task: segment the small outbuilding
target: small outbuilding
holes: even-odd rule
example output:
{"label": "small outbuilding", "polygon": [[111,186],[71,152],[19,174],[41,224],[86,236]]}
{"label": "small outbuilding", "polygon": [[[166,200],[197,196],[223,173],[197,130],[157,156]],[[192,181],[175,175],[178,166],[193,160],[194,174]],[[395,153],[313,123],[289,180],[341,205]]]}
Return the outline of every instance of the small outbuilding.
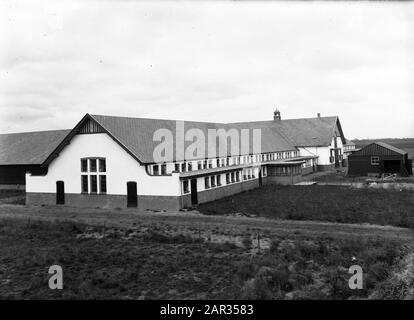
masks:
{"label": "small outbuilding", "polygon": [[390,173],[391,174],[397,174],[401,176],[407,176],[412,174],[412,161],[408,159],[408,153],[405,151],[383,142],[374,142],[349,155],[348,158],[348,176],[372,176]]}

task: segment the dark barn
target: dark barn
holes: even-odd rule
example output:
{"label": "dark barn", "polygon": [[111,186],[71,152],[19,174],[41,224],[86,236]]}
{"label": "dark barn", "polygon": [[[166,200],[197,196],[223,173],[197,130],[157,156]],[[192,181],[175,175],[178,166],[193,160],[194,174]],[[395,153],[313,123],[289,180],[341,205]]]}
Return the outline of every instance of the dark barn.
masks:
{"label": "dark barn", "polygon": [[378,175],[390,173],[391,174],[397,174],[401,176],[407,176],[412,174],[412,161],[408,159],[408,154],[406,151],[402,150],[383,142],[374,142],[364,147],[360,150],[355,152],[348,156],[348,176],[359,176]]}
{"label": "dark barn", "polygon": [[25,175],[27,171],[33,174],[40,175],[45,173],[47,169],[40,166],[50,153],[63,139],[69,132],[69,130],[56,130],[54,131],[47,131],[20,133],[0,134],[0,188],[4,189],[13,188],[22,188],[25,184]]}

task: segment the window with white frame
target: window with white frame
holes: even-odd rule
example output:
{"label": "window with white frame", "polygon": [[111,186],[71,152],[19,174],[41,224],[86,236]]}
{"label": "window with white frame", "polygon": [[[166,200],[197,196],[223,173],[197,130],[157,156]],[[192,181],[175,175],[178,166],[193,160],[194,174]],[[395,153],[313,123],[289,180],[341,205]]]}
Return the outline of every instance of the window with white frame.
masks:
{"label": "window with white frame", "polygon": [[107,190],[106,167],[106,158],[81,158],[81,192],[88,194],[106,194]]}
{"label": "window with white frame", "polygon": [[380,163],[379,157],[377,156],[371,156],[371,165],[379,165]]}

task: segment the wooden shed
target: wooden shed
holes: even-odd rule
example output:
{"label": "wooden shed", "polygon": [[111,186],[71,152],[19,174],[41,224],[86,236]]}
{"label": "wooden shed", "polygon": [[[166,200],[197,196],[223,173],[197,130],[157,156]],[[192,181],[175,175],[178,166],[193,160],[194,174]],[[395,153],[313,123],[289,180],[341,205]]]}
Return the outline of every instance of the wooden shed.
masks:
{"label": "wooden shed", "polygon": [[383,142],[374,142],[353,153],[348,156],[348,176],[364,176],[379,175],[388,173],[393,174],[397,174],[403,176],[407,176],[412,174],[412,162],[408,158],[408,153],[405,151]]}

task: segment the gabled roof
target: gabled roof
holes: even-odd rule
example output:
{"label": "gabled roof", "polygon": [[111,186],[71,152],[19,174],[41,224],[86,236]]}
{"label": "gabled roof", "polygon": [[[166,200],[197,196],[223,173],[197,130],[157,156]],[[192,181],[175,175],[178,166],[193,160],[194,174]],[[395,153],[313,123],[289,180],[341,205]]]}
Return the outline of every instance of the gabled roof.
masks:
{"label": "gabled roof", "polygon": [[[97,115],[91,115],[87,114],[70,133],[65,140],[52,153],[50,157],[45,161],[45,165],[51,162],[56,155],[62,150],[67,143],[80,129],[86,121],[94,121],[122,147],[137,160],[142,163],[153,163],[153,153],[156,146],[160,144],[160,141],[154,141],[153,137],[155,132],[160,129],[168,129],[173,135],[174,146],[173,161],[182,161],[184,158],[177,157],[176,148],[177,121],[173,120],[168,120],[124,117]],[[184,128],[184,132],[187,133],[189,129],[196,129],[201,131],[206,138],[204,146],[207,154],[216,154],[220,156],[231,156],[231,144],[229,138],[227,150],[220,150],[220,144],[226,141],[226,134],[231,129],[236,129],[240,137],[242,129],[249,129],[249,149],[244,152],[239,144],[239,148],[241,155],[246,154],[253,153],[253,139],[254,135],[252,129],[226,124],[205,122],[182,121]],[[269,152],[288,151],[297,149],[286,138],[273,128],[265,128],[261,129],[261,152],[265,153]],[[218,130],[223,128],[222,132],[218,131],[218,140],[213,150],[208,141],[208,129]],[[193,139],[184,143],[184,150],[193,143]]]}
{"label": "gabled roof", "polygon": [[392,155],[405,155],[408,153],[405,151],[400,149],[386,143],[382,142],[374,142],[365,146],[359,150],[355,152],[353,152],[350,156],[354,157],[355,156],[367,156]]}
{"label": "gabled roof", "polygon": [[54,130],[52,131],[45,131],[20,133],[0,134],[0,165],[39,165],[43,163],[49,155],[62,141],[71,130]]}
{"label": "gabled roof", "polygon": [[336,126],[338,126],[341,136],[342,142],[345,143],[345,140],[339,120],[338,116],[334,116],[330,117],[322,117],[297,119],[275,120],[268,121],[248,122],[236,123],[233,125],[246,126],[252,128],[271,127],[279,131],[281,135],[288,139],[297,147],[328,146],[331,144],[334,134]]}
{"label": "gabled roof", "polygon": [[[177,120],[169,120],[123,117],[86,114],[76,126],[71,130],[48,131],[16,134],[14,135],[27,135],[25,139],[8,140],[4,138],[0,151],[0,164],[39,164],[48,165],[81,129],[89,121],[93,121],[128,153],[138,161],[142,163],[154,163],[153,156],[154,149],[161,141],[153,141],[154,133],[160,129],[167,129],[173,134],[174,144],[173,160],[178,162],[185,159],[176,156],[176,145],[175,141]],[[224,142],[227,138],[225,133],[234,128],[241,135],[242,130],[249,129],[249,149],[244,151],[239,147],[242,155],[253,153],[253,129],[261,129],[261,153],[296,150],[296,147],[317,146],[330,146],[336,127],[338,127],[343,141],[345,141],[338,117],[318,117],[318,118],[263,121],[236,123],[220,123],[183,121],[185,134],[190,129],[196,129],[202,132],[206,138],[210,129],[224,129],[216,142],[216,147],[212,150],[207,138],[205,143],[206,153],[222,156],[231,155],[230,143],[228,143],[228,149],[223,152],[219,148],[220,142]],[[185,141],[184,150],[194,142],[192,141]]]}
{"label": "gabled roof", "polygon": [[384,142],[373,142],[376,144],[381,146],[385,148],[393,151],[399,154],[404,155],[408,153],[409,152],[407,152],[403,150],[393,146]]}

